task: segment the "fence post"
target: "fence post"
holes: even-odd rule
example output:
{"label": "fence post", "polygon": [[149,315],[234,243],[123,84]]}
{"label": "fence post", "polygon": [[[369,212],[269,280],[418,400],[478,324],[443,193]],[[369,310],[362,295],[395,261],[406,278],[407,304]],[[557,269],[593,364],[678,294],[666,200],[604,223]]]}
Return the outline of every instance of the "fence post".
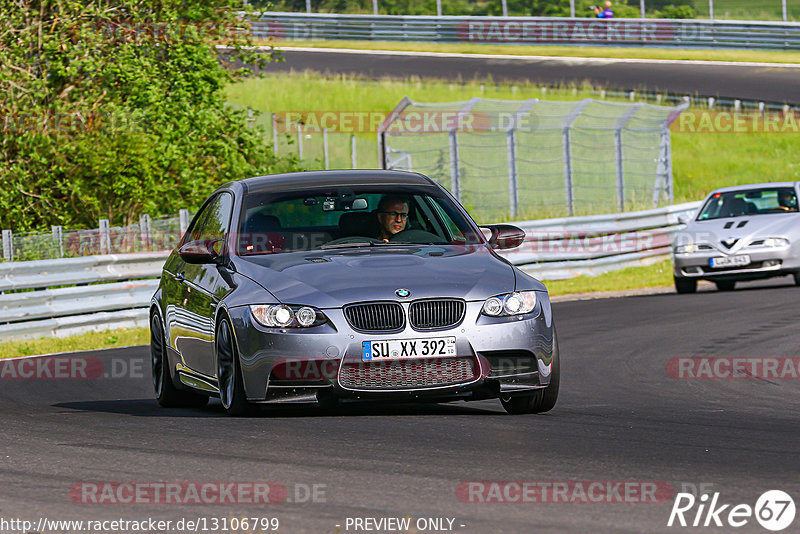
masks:
{"label": "fence post", "polygon": [[640,0],[640,15],[642,19],[645,19],[646,17],[646,9],[645,0]]}
{"label": "fence post", "polygon": [[139,221],[140,227],[140,231],[142,238],[143,243],[145,250],[152,250],[151,234],[150,217],[148,214],[142,214]]}
{"label": "fence post", "polygon": [[782,19],[785,23],[786,22],[788,21],[788,17],[787,0],[782,0]]}
{"label": "fence post", "polygon": [[502,0],[501,4],[502,10],[502,16],[504,17],[508,17],[508,9],[507,0]]}
{"label": "fence post", "polygon": [[708,0],[709,8],[709,18],[710,20],[714,20],[714,0]]}
{"label": "fence post", "polygon": [[355,169],[357,168],[357,157],[356,142],[356,138],[354,134],[351,134],[350,138],[351,144],[351,160],[352,168]]}
{"label": "fence post", "polygon": [[575,18],[575,0],[570,0],[570,16],[571,18]]}
{"label": "fence post", "polygon": [[328,132],[327,128],[323,128],[323,151],[324,169],[327,170],[329,169],[329,162],[328,139]]}
{"label": "fence post", "polygon": [[511,217],[516,217],[518,212],[518,188],[516,148],[516,130],[512,127],[507,132],[508,161],[509,177],[509,199],[510,213]]}
{"label": "fence post", "polygon": [[179,221],[181,238],[185,234],[188,228],[189,224],[189,214],[188,209],[179,209]]}
{"label": "fence post", "polygon": [[272,129],[273,147],[273,151],[277,156],[278,152],[278,148],[277,125],[277,121],[275,113],[271,113]]}
{"label": "fence post", "polygon": [[442,0],[436,0],[436,4],[437,16],[440,17],[442,16]]}
{"label": "fence post", "polygon": [[562,124],[562,142],[564,165],[565,189],[565,197],[567,212],[569,216],[574,216],[574,180],[571,149],[571,128],[572,124],[587,106],[591,103],[591,99],[583,99],[573,108],[565,119]]}
{"label": "fence post", "polygon": [[252,129],[254,126],[254,114],[252,109],[248,107],[247,112],[248,117],[247,119],[248,123],[248,127]]}
{"label": "fence post", "polygon": [[452,193],[457,200],[461,201],[460,171],[459,167],[458,144],[456,129],[451,129],[449,133],[450,172]]}
{"label": "fence post", "polygon": [[13,236],[11,230],[2,230],[3,254],[4,260],[8,262],[13,262]]}
{"label": "fence post", "polygon": [[53,225],[51,228],[54,244],[58,247],[59,251],[59,257],[62,258],[64,257],[63,242],[63,233],[62,226]]}
{"label": "fence post", "polygon": [[618,208],[620,212],[625,212],[625,191],[623,150],[622,131],[627,123],[644,104],[638,103],[632,106],[615,122],[614,131],[615,167],[616,173],[616,183]]}
{"label": "fence post", "polygon": [[302,124],[298,123],[297,127],[298,143],[298,153],[300,161],[302,162],[303,156],[303,143],[302,128]]}
{"label": "fence post", "polygon": [[99,219],[100,253],[102,255],[111,253],[110,238],[110,227],[108,219]]}

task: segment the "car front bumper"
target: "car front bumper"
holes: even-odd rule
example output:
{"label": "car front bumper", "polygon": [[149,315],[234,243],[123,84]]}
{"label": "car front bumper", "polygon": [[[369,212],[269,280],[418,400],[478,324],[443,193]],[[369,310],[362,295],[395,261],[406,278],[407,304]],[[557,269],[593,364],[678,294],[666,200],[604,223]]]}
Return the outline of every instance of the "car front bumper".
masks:
{"label": "car front bumper", "polygon": [[[351,328],[340,309],[324,309],[329,323],[308,329],[289,328],[285,329],[263,327],[254,320],[247,305],[229,309],[239,352],[246,394],[251,402],[289,403],[318,401],[325,397],[342,398],[432,399],[441,400],[492,398],[543,388],[549,383],[554,347],[553,322],[547,293],[537,293],[538,301],[534,311],[523,316],[489,317],[481,314],[483,302],[467,302],[464,320],[455,327],[433,331],[417,331],[406,324],[405,329],[397,333],[361,333]],[[456,356],[446,357],[403,359],[369,363],[362,361],[362,341],[423,339],[452,336],[456,338]]]}
{"label": "car front bumper", "polygon": [[[789,247],[775,248],[743,249],[733,254],[725,254],[718,250],[706,251],[687,254],[673,254],[674,276],[679,278],[712,279],[729,279],[742,280],[764,278],[783,275],[800,271],[800,257]],[[710,262],[712,258],[746,255],[750,257],[750,263],[746,265],[717,268],[711,267]]]}

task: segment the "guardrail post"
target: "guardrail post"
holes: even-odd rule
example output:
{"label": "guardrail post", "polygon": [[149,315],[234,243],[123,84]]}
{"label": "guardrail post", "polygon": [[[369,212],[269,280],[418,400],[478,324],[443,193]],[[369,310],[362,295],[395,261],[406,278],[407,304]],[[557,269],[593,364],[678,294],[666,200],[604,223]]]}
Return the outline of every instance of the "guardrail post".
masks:
{"label": "guardrail post", "polygon": [[248,108],[247,111],[248,118],[247,119],[248,123],[248,127],[252,129],[254,126],[254,120],[255,122],[253,110],[250,108]]}
{"label": "guardrail post", "polygon": [[141,214],[139,222],[143,245],[145,250],[152,250],[151,229],[150,220],[150,216],[147,214]]}
{"label": "guardrail post", "polygon": [[327,170],[329,169],[329,162],[328,139],[328,132],[327,128],[323,128],[323,151],[324,169]]}
{"label": "guardrail post", "polygon": [[351,146],[351,164],[353,169],[357,169],[357,158],[356,139],[355,135],[351,134],[350,138]]}
{"label": "guardrail post", "polygon": [[110,239],[110,227],[108,219],[99,219],[99,240],[100,254],[111,254]]}
{"label": "guardrail post", "polygon": [[181,238],[185,234],[188,228],[190,222],[188,209],[179,209],[179,220]]}
{"label": "guardrail post", "polygon": [[62,226],[53,225],[51,228],[54,245],[58,247],[59,253],[59,257],[62,258],[64,257],[63,242],[63,233]]}
{"label": "guardrail post", "polygon": [[3,256],[5,261],[9,262],[13,262],[13,236],[11,230],[2,230]]}

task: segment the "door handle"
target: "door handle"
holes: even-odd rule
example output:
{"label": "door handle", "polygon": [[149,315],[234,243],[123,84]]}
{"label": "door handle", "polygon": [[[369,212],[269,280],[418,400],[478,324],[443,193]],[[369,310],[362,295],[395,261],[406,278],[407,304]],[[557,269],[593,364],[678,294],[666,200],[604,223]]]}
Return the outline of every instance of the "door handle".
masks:
{"label": "door handle", "polygon": [[182,283],[185,281],[185,274],[184,272],[180,272],[175,275],[175,279],[179,282]]}

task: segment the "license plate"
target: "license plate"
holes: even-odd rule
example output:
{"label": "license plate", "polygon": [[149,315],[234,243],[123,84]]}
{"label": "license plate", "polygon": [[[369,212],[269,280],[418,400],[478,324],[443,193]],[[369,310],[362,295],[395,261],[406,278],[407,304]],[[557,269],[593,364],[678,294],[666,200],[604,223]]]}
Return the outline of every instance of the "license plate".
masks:
{"label": "license plate", "polygon": [[456,356],[456,337],[444,337],[440,338],[408,339],[362,341],[362,361],[371,361],[393,359],[422,358],[448,356]]}
{"label": "license plate", "polygon": [[749,255],[736,255],[738,256],[720,257],[712,258],[708,261],[711,267],[721,267],[740,266],[744,266],[750,264],[751,262]]}

